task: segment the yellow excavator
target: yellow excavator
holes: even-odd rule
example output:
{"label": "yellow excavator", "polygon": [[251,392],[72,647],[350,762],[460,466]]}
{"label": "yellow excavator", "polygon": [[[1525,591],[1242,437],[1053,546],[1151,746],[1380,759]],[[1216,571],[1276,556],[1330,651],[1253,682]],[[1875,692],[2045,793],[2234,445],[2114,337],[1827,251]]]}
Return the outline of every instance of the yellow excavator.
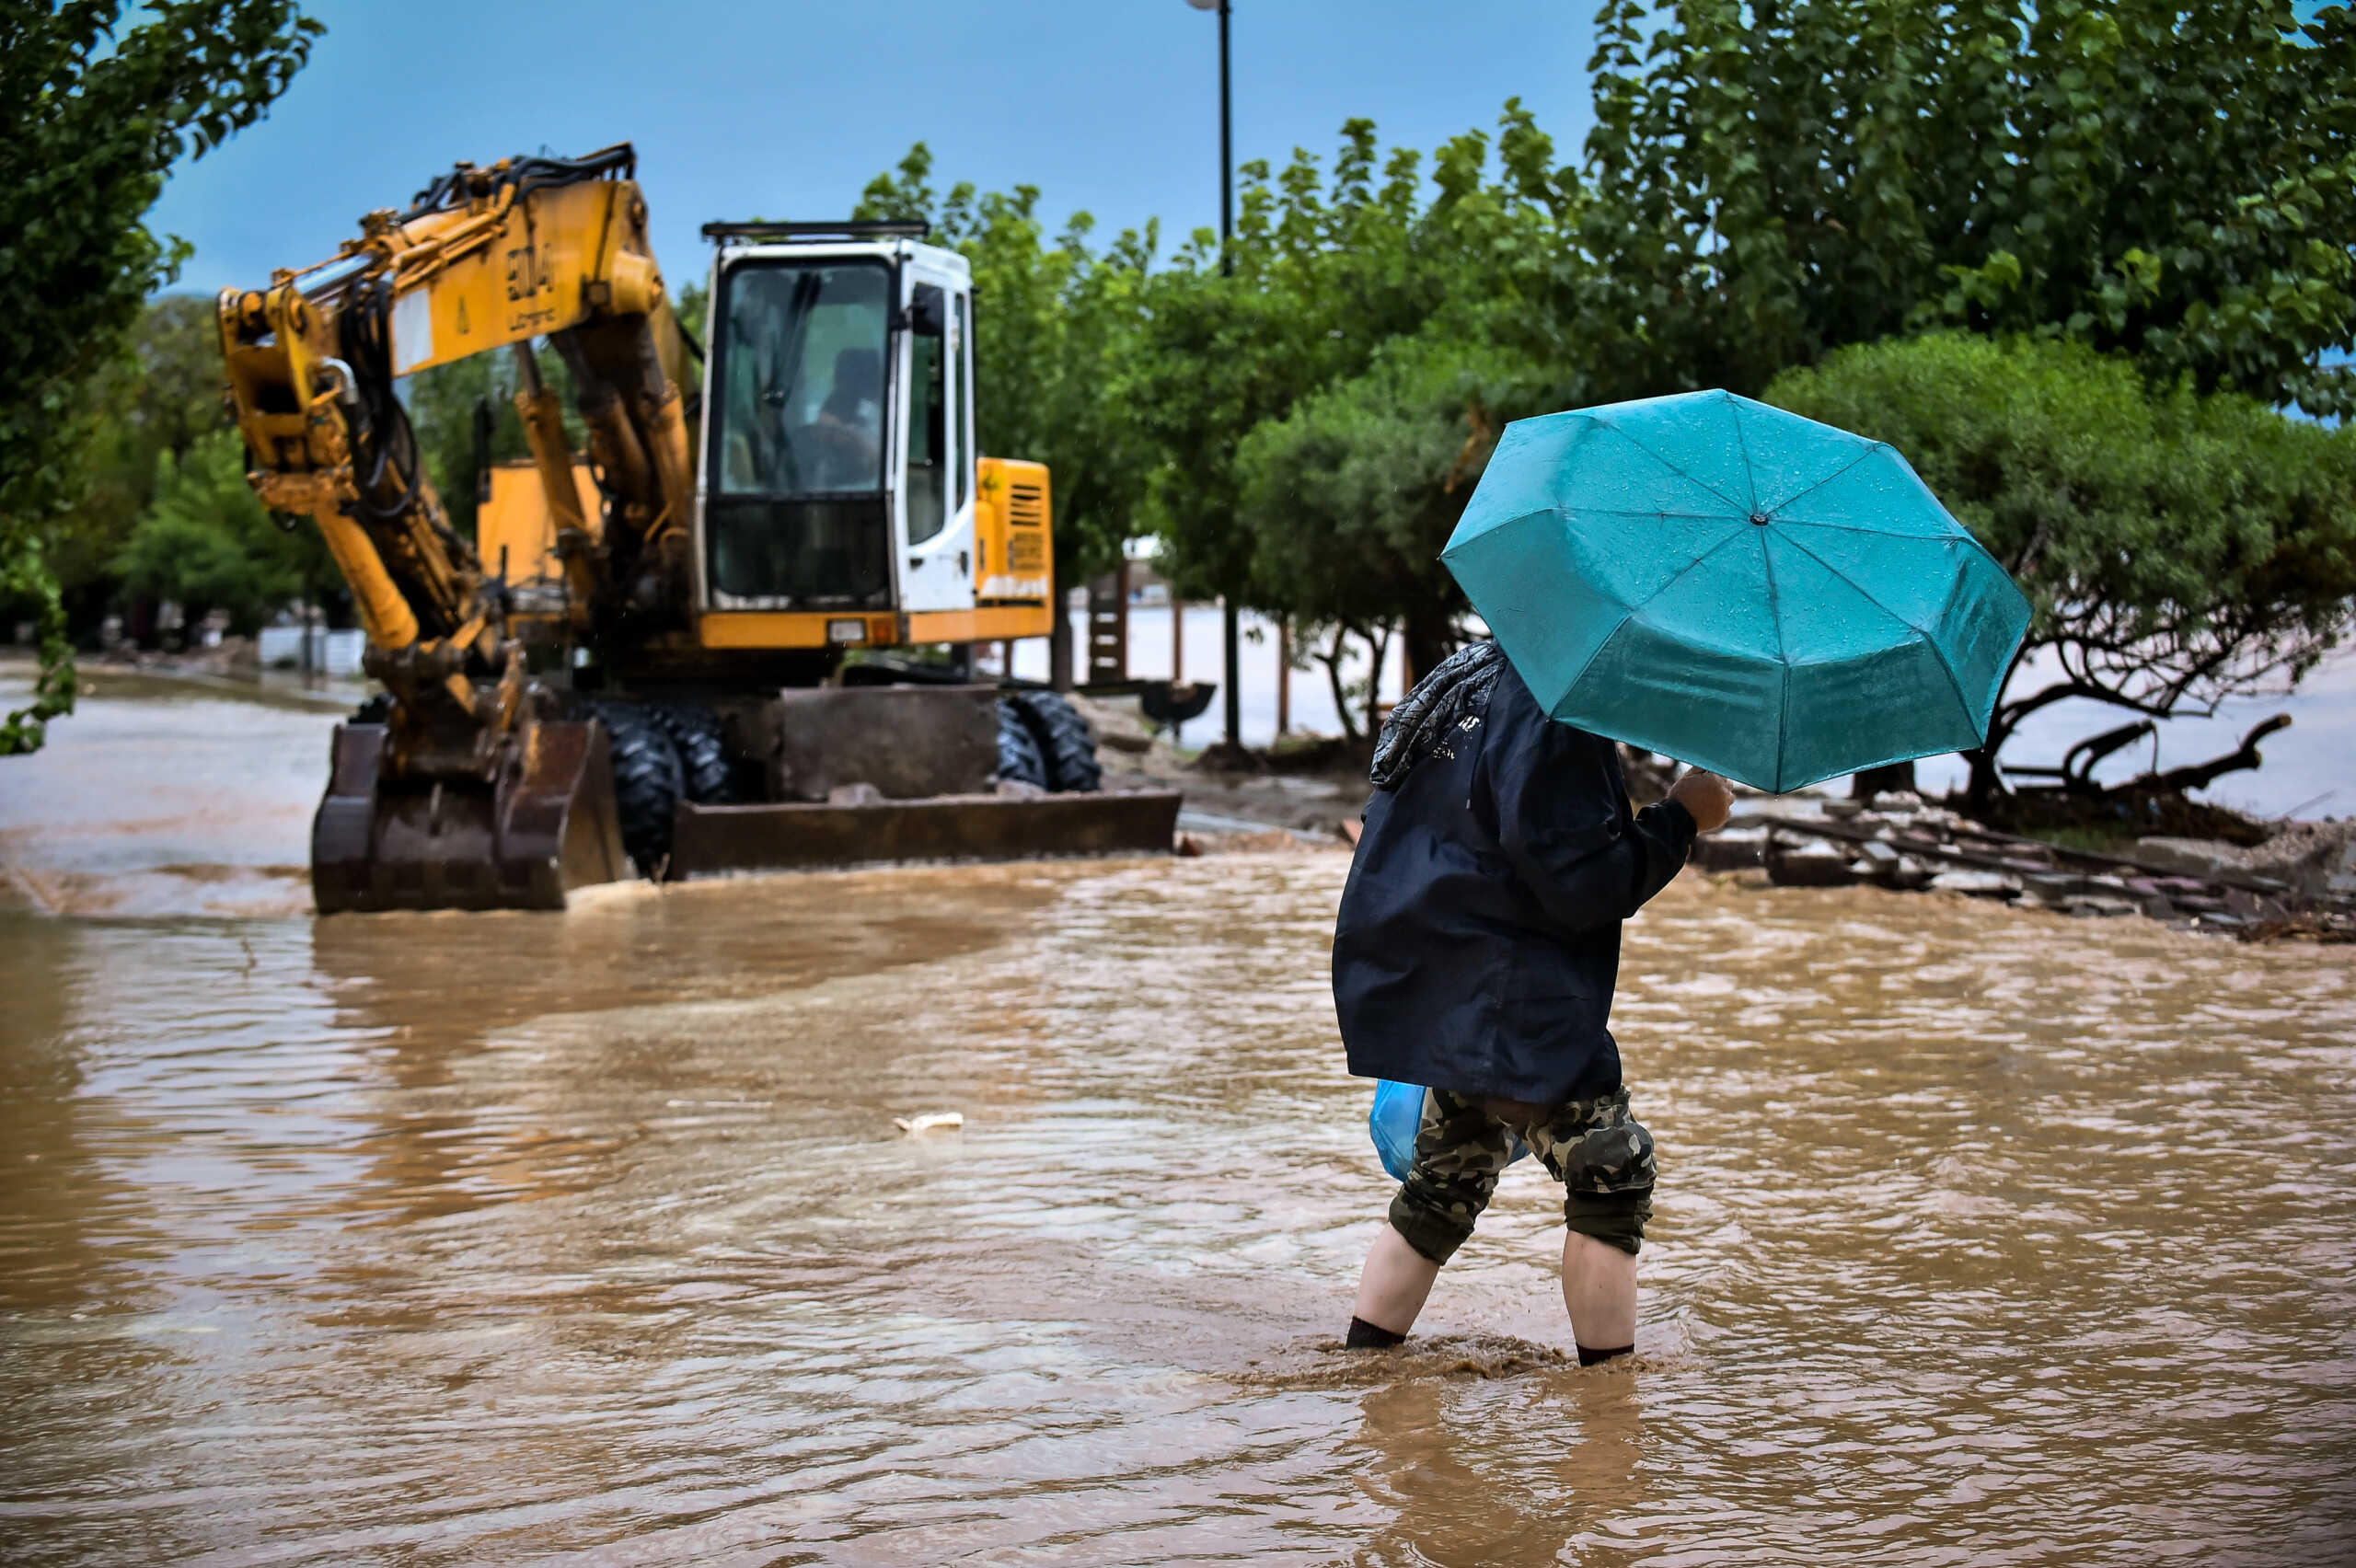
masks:
{"label": "yellow excavator", "polygon": [[[1087,728],[1056,694],[959,679],[976,642],[1048,635],[1056,611],[1048,472],[1038,464],[976,455],[970,269],[916,224],[714,224],[709,350],[682,329],[652,250],[629,144],[574,159],[528,156],[454,168],[401,210],[373,212],[331,259],[217,303],[227,379],[259,495],[274,513],[313,520],[345,576],[369,642],[364,666],[388,695],[338,729],[311,848],[320,911],[563,906],[570,890],[641,872],[656,878],[884,861],[1168,850],[1178,796],[1103,790]],[[398,386],[409,375],[502,348],[512,352],[530,467],[493,472],[473,544],[456,532],[426,474]],[[570,449],[561,397],[542,375],[536,340],[554,346],[587,439],[584,454]],[[947,644],[952,671],[889,651]]]}

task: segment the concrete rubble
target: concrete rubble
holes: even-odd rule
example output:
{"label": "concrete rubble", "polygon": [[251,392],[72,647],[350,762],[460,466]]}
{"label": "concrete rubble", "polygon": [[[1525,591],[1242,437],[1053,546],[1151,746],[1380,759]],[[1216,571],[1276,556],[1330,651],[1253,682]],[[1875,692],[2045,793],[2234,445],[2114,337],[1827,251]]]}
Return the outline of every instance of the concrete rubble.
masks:
{"label": "concrete rubble", "polygon": [[2085,849],[1996,832],[1911,793],[1880,794],[1866,801],[1816,797],[1746,798],[1727,830],[1696,845],[1695,864],[1715,872],[1761,868],[1776,886],[1830,887],[1863,884],[1987,898],[2088,919],[2139,915],[2185,928],[2244,936],[2295,935],[2339,940],[2356,940],[2356,823],[2291,824],[2266,843],[2249,850],[2216,841],[2150,838],[2108,852]]}
{"label": "concrete rubble", "polygon": [[[2246,937],[2296,936],[2356,941],[2356,821],[2284,824],[2265,844],[2247,849],[2217,841],[2154,837],[2107,853],[2001,833],[1911,792],[1885,793],[1865,801],[1807,794],[1776,797],[1741,791],[1729,826],[1694,845],[1692,865],[1711,872],[1762,871],[1776,886],[1874,886],[1989,899],[2081,918],[2144,916],[2183,928]],[[1310,770],[1247,772],[1182,754],[1141,720],[1134,701],[1078,698],[1075,703],[1098,734],[1109,789],[1168,785],[1184,790],[1181,854],[1280,845],[1348,847],[1367,792],[1363,755],[1336,756]],[[1661,760],[1623,749],[1632,796],[1641,803],[1664,792],[1674,771]]]}

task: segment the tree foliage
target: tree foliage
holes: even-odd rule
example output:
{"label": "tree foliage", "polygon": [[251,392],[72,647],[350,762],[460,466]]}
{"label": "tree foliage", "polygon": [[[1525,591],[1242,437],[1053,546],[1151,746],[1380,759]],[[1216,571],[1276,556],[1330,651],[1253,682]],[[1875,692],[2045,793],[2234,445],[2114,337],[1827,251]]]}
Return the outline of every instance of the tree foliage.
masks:
{"label": "tree foliage", "polygon": [[[468,539],[475,538],[481,482],[486,467],[529,455],[529,444],[514,398],[518,372],[512,352],[479,354],[419,372],[400,384],[421,455],[454,527]],[[558,396],[570,449],[580,452],[586,444],[586,426],[576,409],[571,372],[553,347],[535,346],[535,362],[543,381]]]}
{"label": "tree foliage", "polygon": [[2032,690],[2008,690],[1995,713],[1986,749],[1973,757],[1972,790],[1981,798],[1999,787],[1993,757],[2028,715],[2068,698],[2089,698],[2152,717],[2212,709],[2221,698],[2297,679],[2345,637],[2356,619],[2356,433],[2288,418],[2237,392],[2199,393],[2188,375],[2168,386],[2151,383],[2131,363],[2080,344],[2022,337],[1998,340],[1951,332],[1843,350],[1815,369],[1787,373],[1767,390],[1770,402],[1892,444],[2030,594],[2036,613],[2021,663],[2049,651],[2062,674]]}
{"label": "tree foliage", "polygon": [[1094,222],[1084,213],[1075,214],[1061,235],[1050,240],[1037,213],[1038,188],[979,194],[971,183],[958,183],[943,197],[931,183],[932,155],[918,142],[896,167],[868,184],[855,214],[863,219],[925,220],[935,241],[961,251],[974,269],[977,440],[985,454],[1045,461],[1053,474],[1057,581],[1066,583],[1115,560],[1142,499],[1148,462],[1119,392],[1136,361],[1144,309],[1142,294],[1157,239],[1154,230],[1126,231],[1099,250],[1090,243]]}
{"label": "tree foliage", "polygon": [[[1756,394],[1780,373],[1858,343],[1952,326],[2081,344],[2132,362],[2069,361],[2106,396],[2150,381],[2151,439],[2198,445],[2198,472],[2255,476],[2304,440],[2259,404],[2296,400],[2321,413],[2349,408],[2350,373],[2324,362],[2356,340],[2356,30],[2339,9],[2302,27],[2281,5],[2143,0],[1992,1],[1934,8],[1900,0],[1686,0],[1665,10],[1613,0],[1599,12],[1595,128],[1581,167],[1553,167],[1551,144],[1509,103],[1494,179],[1465,139],[1441,149],[1434,194],[1383,232],[1360,226],[1267,253],[1264,234],[1242,235],[1230,256],[1261,297],[1230,306],[1231,336],[1199,330],[1182,351],[1267,340],[1276,367],[1320,386],[1292,411],[1211,426],[1202,454],[1229,442],[1244,474],[1237,534],[1253,541],[1255,603],[1413,623],[1456,600],[1444,572],[1409,571],[1385,541],[1436,554],[1456,511],[1472,430],[1501,405],[1495,376],[1534,396],[1524,412],[1719,386]],[[2117,640],[2154,658],[2173,624],[2175,674],[2199,673],[2170,698],[2170,675],[2131,680],[2123,653],[2095,682],[2143,701],[2210,701],[2215,681],[2297,675],[2327,641],[2350,589],[2327,572],[2305,599],[2239,572],[2189,621],[2154,570],[2089,582]],[[2217,564],[2189,537],[2252,539],[2253,515],[2304,505],[2221,479],[2168,496],[2195,573]],[[1381,288],[1392,256],[1445,282],[1405,294],[1430,313],[1405,328]],[[2132,554],[2142,548],[2127,507],[2080,518],[2079,537]],[[1318,319],[1316,303],[1363,300],[1372,347]],[[2065,447],[2085,420],[2050,401],[2017,415],[2058,419],[2038,440]],[[1284,340],[1253,314],[1294,294],[1277,311],[1323,343]],[[1312,188],[1297,158],[1278,199],[1299,207]],[[2203,398],[2195,421],[2180,400],[2237,387],[2260,401]],[[1169,353],[1172,382],[1207,399],[1217,381],[1184,379]],[[2190,651],[2202,637],[2232,646],[2223,665]],[[1289,211],[1283,234],[1318,233]],[[1160,518],[1183,545],[1187,519]]]}
{"label": "tree foliage", "polygon": [[1580,249],[1592,265],[1565,277],[1558,306],[1580,321],[1623,397],[1719,386],[1753,395],[1779,371],[1851,343],[1943,324],[2079,339],[2133,357],[2148,374],[2334,414],[2356,410],[2356,382],[2321,359],[2356,340],[2356,19],[2338,6],[2302,27],[2285,0],[1686,0],[1660,11],[1637,0],[1609,0],[1600,9]]}
{"label": "tree foliage", "polygon": [[[1099,531],[1160,536],[1163,568],[1187,596],[1220,594],[1369,645],[1404,627],[1413,668],[1444,653],[1462,603],[1436,559],[1503,421],[1528,412],[1719,386],[1751,394],[1850,345],[1957,329],[2076,347],[2048,361],[2019,343],[1976,369],[1976,387],[2028,375],[2051,394],[2014,407],[2004,440],[2059,461],[2087,431],[2059,386],[2139,408],[2147,438],[2197,457],[2165,494],[2120,479],[2068,530],[2078,557],[2049,548],[2026,561],[2054,636],[2139,648],[2092,678],[2136,702],[2209,702],[2224,684],[2297,674],[2333,634],[2348,593],[2327,572],[2304,600],[2255,568],[2223,570],[2220,539],[2261,557],[2255,528],[2308,505],[2257,478],[2302,442],[2264,404],[2347,407],[2350,374],[2325,362],[2356,341],[2356,30],[2341,9],[2303,25],[2273,0],[1987,0],[1930,7],[1901,0],[1606,0],[1593,65],[1599,122],[1574,167],[1516,101],[1494,133],[1457,137],[1424,162],[1351,121],[1331,162],[1246,163],[1233,241],[1198,232],[1164,265],[1137,257],[1115,350],[1090,366],[1090,434],[1079,456],[1132,470]],[[2221,589],[2195,611],[2156,566],[2085,577],[2079,568],[2106,550],[2129,559],[2184,551],[2182,571]],[[993,381],[1026,385],[1003,357],[1028,350],[985,338]],[[1052,354],[1054,314],[1031,308],[1021,339]],[[1789,383],[1790,396],[1827,398],[1865,373],[1850,365],[1827,383]],[[959,191],[950,203],[891,209],[974,213],[1007,200]],[[1992,430],[1990,403],[1949,434],[1968,446]],[[2154,539],[2136,505],[2157,507],[2177,532]],[[1969,345],[1940,335],[1920,355],[1969,356]],[[2233,647],[2222,663],[2193,651],[2203,639]]]}
{"label": "tree foliage", "polygon": [[[1437,563],[1438,546],[1476,481],[1498,420],[1538,410],[1576,386],[1577,373],[1538,306],[1561,249],[1571,182],[1553,163],[1553,144],[1517,99],[1506,104],[1496,136],[1472,130],[1436,150],[1428,180],[1414,150],[1380,151],[1371,121],[1346,122],[1329,170],[1300,149],[1281,171],[1248,163],[1235,236],[1222,252],[1204,233],[1149,284],[1146,353],[1126,386],[1157,458],[1141,529],[1160,535],[1164,567],[1184,592],[1221,594],[1300,621],[1304,640],[1334,631],[1378,651],[1395,626],[1404,630],[1410,668],[1428,668],[1453,643],[1461,599]],[[1322,658],[1338,681],[1340,642]]]}
{"label": "tree foliage", "polygon": [[147,296],[174,275],[186,246],[151,235],[143,223],[170,167],[185,154],[202,155],[263,114],[301,66],[319,29],[289,0],[149,0],[125,27],[121,0],[0,0],[0,294],[19,304],[0,329],[0,594],[34,605],[42,621],[42,671],[33,704],[0,723],[0,755],[38,748],[48,719],[71,710],[74,683],[62,601],[51,559],[60,518],[80,499],[98,417],[88,386],[121,352]]}
{"label": "tree foliage", "polygon": [[98,420],[97,434],[85,449],[87,467],[77,486],[81,500],[55,531],[49,559],[70,612],[79,610],[81,625],[93,624],[121,586],[112,563],[152,500],[160,457],[183,452],[202,436],[233,428],[226,402],[214,301],[198,295],[170,293],[148,302],[129,335],[127,352],[113,357],[85,389]]}
{"label": "tree foliage", "polygon": [[215,608],[227,613],[233,631],[250,635],[275,610],[299,594],[307,596],[336,570],[316,528],[307,518],[293,518],[282,528],[269,514],[247,480],[243,437],[232,428],[200,435],[182,451],[159,454],[152,500],[112,564],[131,592],[178,602],[191,627]]}
{"label": "tree foliage", "polygon": [[[1261,608],[1288,617],[1305,644],[1336,632],[1376,649],[1394,623],[1405,636],[1410,670],[1428,669],[1457,640],[1457,622],[1468,605],[1439,558],[1507,421],[1559,407],[1553,379],[1539,364],[1509,350],[1471,345],[1431,332],[1384,344],[1367,371],[1304,398],[1282,420],[1265,422],[1247,434],[1237,455],[1243,530],[1254,544],[1252,571]],[[1338,657],[1324,659],[1345,729],[1355,733],[1352,694],[1342,688]]]}
{"label": "tree foliage", "polygon": [[1254,541],[1243,521],[1236,453],[1255,426],[1284,418],[1298,399],[1341,376],[1359,371],[1384,339],[1414,330],[1430,310],[1428,282],[1411,266],[1407,237],[1423,203],[1418,155],[1401,150],[1378,169],[1378,144],[1370,121],[1348,121],[1329,177],[1304,149],[1279,173],[1259,160],[1243,164],[1232,242],[1223,251],[1209,230],[1200,231],[1148,285],[1149,321],[1138,359],[1123,383],[1126,398],[1152,454],[1149,513],[1138,523],[1162,536],[1164,571],[1184,593],[1253,601]]}

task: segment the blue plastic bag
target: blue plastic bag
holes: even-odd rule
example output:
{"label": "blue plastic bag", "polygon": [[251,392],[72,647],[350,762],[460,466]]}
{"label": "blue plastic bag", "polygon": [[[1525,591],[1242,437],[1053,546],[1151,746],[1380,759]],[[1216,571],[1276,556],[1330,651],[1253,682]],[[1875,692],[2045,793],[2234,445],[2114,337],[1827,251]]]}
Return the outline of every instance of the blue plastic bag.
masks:
{"label": "blue plastic bag", "polygon": [[[1394,1180],[1405,1181],[1412,1168],[1415,1146],[1427,1091],[1424,1088],[1379,1079],[1369,1119],[1369,1130],[1383,1168]],[[1518,1136],[1512,1141],[1508,1165],[1531,1152]]]}
{"label": "blue plastic bag", "polygon": [[1384,1170],[1394,1179],[1404,1182],[1412,1167],[1414,1148],[1426,1092],[1424,1088],[1379,1079],[1369,1120],[1369,1132]]}

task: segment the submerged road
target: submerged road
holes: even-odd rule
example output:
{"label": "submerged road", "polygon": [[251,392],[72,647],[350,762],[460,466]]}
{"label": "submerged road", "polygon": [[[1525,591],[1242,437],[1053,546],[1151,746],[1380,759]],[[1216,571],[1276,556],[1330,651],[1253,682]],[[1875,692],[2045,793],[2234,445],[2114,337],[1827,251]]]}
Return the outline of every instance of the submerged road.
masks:
{"label": "submerged road", "polygon": [[[329,718],[104,682],[42,757],[0,763],[0,851],[17,894],[0,933],[0,1559],[12,1563],[953,1562],[1649,1563],[2328,1562],[2356,1538],[2356,980],[2348,950],[2268,947],[1866,890],[1762,890],[1683,878],[1631,928],[1617,1028],[1665,1169],[1635,1363],[1580,1373],[1554,1296],[1557,1204],[1532,1163],[1517,1168],[1405,1353],[1346,1357],[1333,1346],[1387,1193],[1334,1037],[1323,960],[1346,858],[1333,852],[793,877],[604,892],[565,915],[308,917],[298,868]],[[893,1119],[950,1109],[964,1130],[907,1137]]]}

